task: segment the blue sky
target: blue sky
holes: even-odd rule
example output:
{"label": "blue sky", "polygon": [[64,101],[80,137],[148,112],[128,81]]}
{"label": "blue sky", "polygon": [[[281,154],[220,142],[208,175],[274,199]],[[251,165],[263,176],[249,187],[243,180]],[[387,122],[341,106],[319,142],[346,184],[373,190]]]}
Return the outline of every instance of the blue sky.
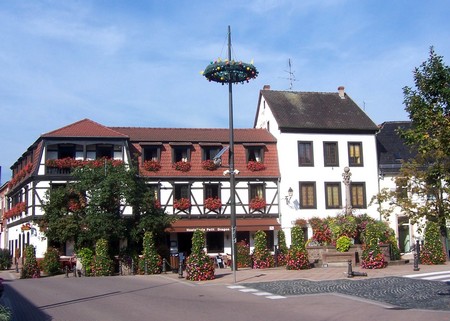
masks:
{"label": "blue sky", "polygon": [[408,120],[408,115],[404,111],[402,87],[413,85],[412,70],[428,58],[430,45],[450,65],[450,2],[445,0],[426,1],[406,0],[387,1],[327,0],[168,1],[82,0],[74,1],[42,0],[24,1],[0,1],[0,118],[1,122],[0,157],[3,183],[10,178],[10,167],[41,134],[87,118],[108,126],[169,127],[228,127],[228,92],[226,86],[208,82],[200,73],[211,60],[227,56],[227,27],[231,26],[233,60],[253,61],[259,72],[258,78],[247,84],[233,86],[235,128],[252,127],[260,88],[268,83],[275,90],[290,90],[288,62],[290,58],[295,79],[292,83],[292,91],[335,92],[340,85],[345,86],[347,94],[378,124],[390,120]]}

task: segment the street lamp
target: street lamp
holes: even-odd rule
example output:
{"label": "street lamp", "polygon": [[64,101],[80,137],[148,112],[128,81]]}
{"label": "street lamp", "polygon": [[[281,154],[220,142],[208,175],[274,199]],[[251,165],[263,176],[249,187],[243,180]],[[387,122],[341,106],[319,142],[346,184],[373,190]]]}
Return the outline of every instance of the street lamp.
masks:
{"label": "street lamp", "polygon": [[237,257],[236,220],[235,187],[235,176],[237,172],[234,167],[234,137],[233,114],[232,84],[248,82],[249,80],[257,77],[258,73],[257,69],[251,64],[241,62],[232,60],[231,55],[231,29],[228,25],[228,59],[224,60],[219,59],[215,62],[211,62],[205,69],[203,74],[208,80],[224,84],[227,83],[229,90],[229,168],[226,174],[230,174],[230,202],[231,216],[231,232],[232,238],[231,242],[232,264],[234,283],[236,283]]}

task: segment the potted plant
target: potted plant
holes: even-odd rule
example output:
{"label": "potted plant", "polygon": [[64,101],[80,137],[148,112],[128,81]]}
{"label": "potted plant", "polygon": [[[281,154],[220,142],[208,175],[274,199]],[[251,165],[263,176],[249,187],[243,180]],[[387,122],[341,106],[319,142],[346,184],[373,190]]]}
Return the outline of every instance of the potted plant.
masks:
{"label": "potted plant", "polygon": [[191,165],[190,162],[180,161],[173,163],[173,168],[176,170],[180,171],[185,172],[189,171],[191,169]]}
{"label": "potted plant", "polygon": [[205,160],[200,164],[202,164],[202,168],[206,170],[212,171],[217,169],[218,167],[214,161],[212,160]]}
{"label": "potted plant", "polygon": [[249,206],[251,210],[261,210],[265,208],[266,204],[265,200],[261,197],[256,197],[252,199],[251,198],[250,204]]}
{"label": "potted plant", "polygon": [[143,164],[143,168],[148,171],[155,172],[159,171],[161,169],[161,165],[158,161],[154,160],[145,160]]}
{"label": "potted plant", "polygon": [[220,199],[217,197],[210,197],[206,199],[205,198],[204,204],[205,208],[212,211],[216,211],[221,208],[222,204]]}
{"label": "potted plant", "polygon": [[265,165],[261,162],[257,161],[249,161],[247,164],[247,168],[251,171],[261,171],[265,169]]}
{"label": "potted plant", "polygon": [[178,210],[183,211],[184,211],[190,208],[191,207],[191,203],[189,199],[187,198],[182,198],[178,199],[175,199],[174,202],[173,207]]}

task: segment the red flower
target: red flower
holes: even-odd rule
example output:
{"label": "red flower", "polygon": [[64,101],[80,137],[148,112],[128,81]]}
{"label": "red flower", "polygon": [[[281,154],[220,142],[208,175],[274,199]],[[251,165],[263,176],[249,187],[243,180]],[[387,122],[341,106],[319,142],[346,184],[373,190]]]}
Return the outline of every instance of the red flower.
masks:
{"label": "red flower", "polygon": [[262,163],[258,161],[249,161],[247,164],[247,168],[251,171],[260,171],[265,169],[265,165]]}
{"label": "red flower", "polygon": [[25,202],[21,202],[19,203],[18,203],[9,210],[4,213],[3,218],[7,219],[16,216],[20,215],[23,211],[24,213],[26,209],[26,204]]}
{"label": "red flower", "polygon": [[221,200],[217,197],[214,198],[210,197],[204,200],[204,206],[208,209],[212,211],[215,211],[221,208],[222,204],[221,205]]}
{"label": "red flower", "polygon": [[191,203],[189,199],[185,198],[181,198],[179,199],[175,199],[174,202],[173,207],[178,210],[183,211],[184,211],[190,208],[191,207]]}
{"label": "red flower", "polygon": [[202,161],[202,167],[203,169],[212,171],[217,169],[218,167],[214,162],[213,160],[204,160],[206,161]]}
{"label": "red flower", "polygon": [[174,169],[185,172],[189,171],[191,168],[191,166],[190,162],[180,161],[177,162],[173,164],[173,166]]}
{"label": "red flower", "polygon": [[259,210],[263,209],[266,205],[266,203],[264,199],[260,197],[254,197],[250,202],[250,206],[249,204],[250,209],[255,210]]}
{"label": "red flower", "polygon": [[145,170],[155,172],[160,170],[161,169],[161,165],[158,161],[152,160],[151,160],[144,161],[143,166],[143,167]]}

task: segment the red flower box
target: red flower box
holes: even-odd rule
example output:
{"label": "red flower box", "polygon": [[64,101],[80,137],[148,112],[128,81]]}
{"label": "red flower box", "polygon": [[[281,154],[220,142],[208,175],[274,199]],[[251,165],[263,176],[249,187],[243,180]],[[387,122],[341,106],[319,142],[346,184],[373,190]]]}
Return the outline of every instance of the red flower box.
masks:
{"label": "red flower box", "polygon": [[265,165],[263,163],[256,161],[249,161],[247,164],[247,168],[251,171],[261,171],[265,169]]}
{"label": "red flower box", "polygon": [[191,168],[191,166],[190,162],[180,161],[177,162],[173,164],[173,166],[174,169],[185,172],[189,171]]}
{"label": "red flower box", "polygon": [[214,198],[210,197],[206,199],[205,198],[204,204],[205,208],[206,208],[212,211],[215,211],[221,208],[222,204],[220,199],[217,197]]}
{"label": "red flower box", "polygon": [[156,172],[160,170],[161,169],[161,165],[158,161],[152,160],[146,160],[148,161],[144,161],[143,166],[144,169],[148,171]]}
{"label": "red flower box", "polygon": [[202,161],[202,167],[203,169],[212,171],[217,169],[218,167],[214,162],[213,160],[204,160],[206,161]]}
{"label": "red flower box", "polygon": [[173,207],[178,210],[183,211],[184,211],[190,208],[191,207],[191,203],[189,199],[185,198],[181,198],[179,199],[175,199],[174,202]]}
{"label": "red flower box", "polygon": [[260,210],[266,207],[266,203],[264,199],[259,197],[254,197],[250,202],[250,206],[249,204],[250,209],[255,210]]}

